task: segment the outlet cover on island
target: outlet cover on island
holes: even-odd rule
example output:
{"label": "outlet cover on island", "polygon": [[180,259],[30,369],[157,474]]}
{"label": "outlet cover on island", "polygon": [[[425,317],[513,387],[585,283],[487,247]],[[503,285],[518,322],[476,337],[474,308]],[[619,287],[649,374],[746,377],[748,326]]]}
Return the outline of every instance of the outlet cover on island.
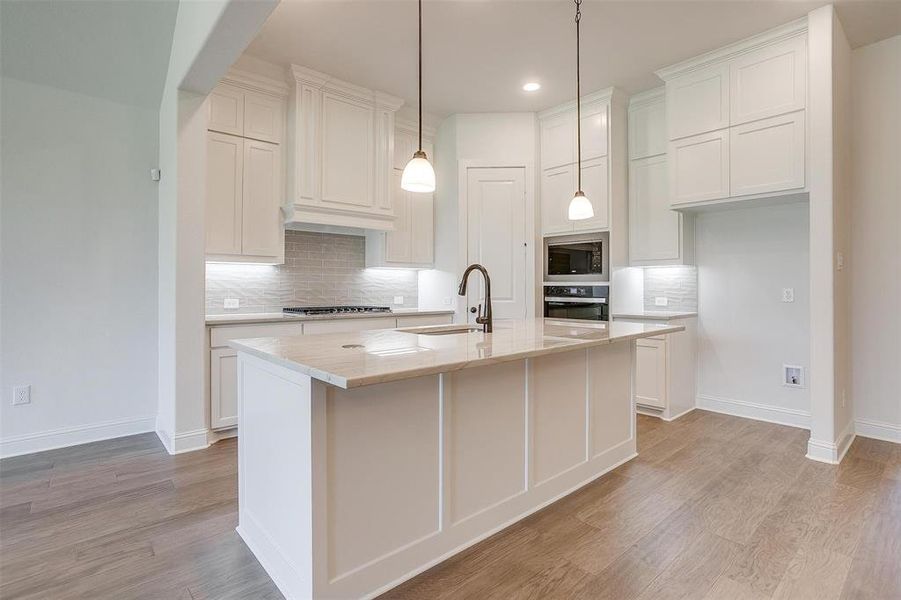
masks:
{"label": "outlet cover on island", "polygon": [[236,309],[240,308],[240,299],[234,298],[225,298],[224,301],[224,309]]}
{"label": "outlet cover on island", "polygon": [[668,305],[668,298],[664,296],[665,297],[655,297],[655,305],[658,306],[664,307]]}
{"label": "outlet cover on island", "polygon": [[394,296],[393,301],[394,305],[402,305],[404,302],[404,297],[402,296]]}

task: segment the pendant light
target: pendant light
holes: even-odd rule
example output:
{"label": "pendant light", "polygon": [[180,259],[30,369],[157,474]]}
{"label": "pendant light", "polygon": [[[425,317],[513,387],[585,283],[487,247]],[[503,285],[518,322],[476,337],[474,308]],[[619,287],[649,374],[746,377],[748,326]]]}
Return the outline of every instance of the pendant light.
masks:
{"label": "pendant light", "polygon": [[405,167],[402,174],[401,183],[402,189],[410,192],[427,193],[434,192],[436,187],[436,181],[434,169],[422,147],[422,0],[418,0],[419,29],[418,54],[418,83],[419,105],[419,126],[418,149]]}
{"label": "pendant light", "polygon": [[568,207],[568,220],[583,220],[594,217],[594,209],[582,190],[581,183],[581,143],[580,80],[580,26],[581,12],[580,8],[582,0],[574,0],[576,8],[575,18],[576,30],[576,81],[577,143],[577,189]]}

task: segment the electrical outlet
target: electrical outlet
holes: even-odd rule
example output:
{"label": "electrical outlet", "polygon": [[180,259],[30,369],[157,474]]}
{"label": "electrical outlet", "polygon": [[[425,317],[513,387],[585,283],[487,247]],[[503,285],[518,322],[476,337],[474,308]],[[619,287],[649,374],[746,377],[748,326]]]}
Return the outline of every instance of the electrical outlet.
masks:
{"label": "electrical outlet", "polygon": [[12,404],[15,405],[23,405],[32,403],[30,395],[31,389],[31,385],[23,385],[21,386],[15,386],[14,389]]}
{"label": "electrical outlet", "polygon": [[443,300],[443,305],[447,306],[451,306],[452,304],[452,299],[449,297],[444,297]]}
{"label": "electrical outlet", "polygon": [[404,297],[402,296],[394,296],[393,301],[394,305],[402,305],[404,302]]}
{"label": "electrical outlet", "polygon": [[224,298],[224,309],[236,309],[240,308],[240,299],[234,298]]}
{"label": "electrical outlet", "polygon": [[800,388],[804,387],[804,372],[803,367],[795,365],[789,365],[783,364],[783,385],[787,387],[793,387]]}
{"label": "electrical outlet", "polygon": [[665,297],[655,297],[655,305],[658,306],[662,306],[664,307],[668,305],[668,298],[664,296]]}
{"label": "electrical outlet", "polygon": [[844,255],[841,251],[837,252],[836,261],[836,266],[838,271],[842,270],[844,266]]}
{"label": "electrical outlet", "polygon": [[845,408],[846,406],[846,391],[843,387],[842,392],[842,408]]}
{"label": "electrical outlet", "polygon": [[782,288],[782,302],[786,303],[790,303],[794,302],[794,288]]}

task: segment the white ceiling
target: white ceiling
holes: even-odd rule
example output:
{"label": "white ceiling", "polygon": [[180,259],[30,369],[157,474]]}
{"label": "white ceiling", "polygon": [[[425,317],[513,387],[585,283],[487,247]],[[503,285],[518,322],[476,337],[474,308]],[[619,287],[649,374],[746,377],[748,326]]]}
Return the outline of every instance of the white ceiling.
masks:
{"label": "white ceiling", "polygon": [[158,108],[167,70],[178,4],[177,0],[0,0],[0,62],[2,75],[133,105]]}
{"label": "white ceiling", "polygon": [[[461,112],[532,111],[550,107],[574,97],[574,5],[567,0],[425,0],[423,10],[424,32],[424,110],[440,116]],[[584,0],[582,7],[582,66],[584,93],[614,85],[632,94],[661,84],[652,71],[800,17],[826,2],[821,0],[619,1]],[[412,0],[282,0],[246,53],[280,65],[301,64],[358,84],[404,97],[409,104],[416,105],[416,3]],[[837,8],[852,46],[865,45],[901,32],[901,0],[844,0]],[[543,88],[529,95],[520,89],[527,80],[541,81]]]}

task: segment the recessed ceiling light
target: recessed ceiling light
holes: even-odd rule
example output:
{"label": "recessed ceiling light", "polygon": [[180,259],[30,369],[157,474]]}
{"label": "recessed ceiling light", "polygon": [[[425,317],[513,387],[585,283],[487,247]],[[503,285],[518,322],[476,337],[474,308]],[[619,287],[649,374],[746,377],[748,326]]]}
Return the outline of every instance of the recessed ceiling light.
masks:
{"label": "recessed ceiling light", "polygon": [[541,88],[541,84],[536,82],[528,82],[523,85],[522,88],[524,91],[531,92],[537,91]]}

